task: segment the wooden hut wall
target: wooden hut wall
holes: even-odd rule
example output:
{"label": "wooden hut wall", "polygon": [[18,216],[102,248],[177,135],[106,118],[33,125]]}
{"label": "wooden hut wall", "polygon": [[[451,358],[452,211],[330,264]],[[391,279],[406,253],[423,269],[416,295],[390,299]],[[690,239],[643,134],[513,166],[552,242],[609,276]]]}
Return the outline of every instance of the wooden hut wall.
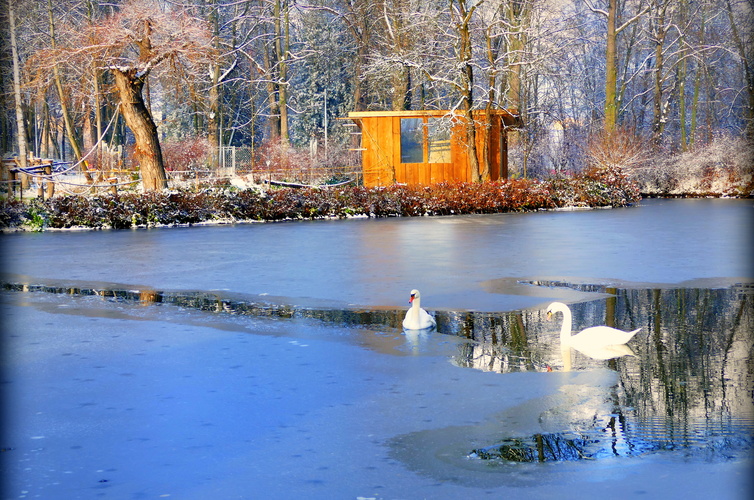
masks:
{"label": "wooden hut wall", "polygon": [[381,186],[393,184],[396,180],[393,164],[393,155],[395,147],[393,143],[393,121],[379,116],[360,118],[363,152],[362,159],[364,182],[365,186]]}
{"label": "wooden hut wall", "polygon": [[[401,113],[389,116],[387,112],[368,117],[365,113],[355,118],[361,129],[363,154],[362,159],[364,182],[365,186],[383,186],[395,183],[414,184],[431,184],[445,181],[452,182],[471,182],[471,176],[465,137],[466,132],[463,119],[458,116],[450,131],[450,163],[401,163],[401,118],[429,118],[434,116],[426,113]],[[507,147],[502,115],[492,114],[490,122],[489,139],[490,179],[507,178]],[[478,124],[476,132],[477,147],[480,170],[484,168],[483,153],[486,124]],[[429,159],[428,140],[423,140],[423,158]]]}

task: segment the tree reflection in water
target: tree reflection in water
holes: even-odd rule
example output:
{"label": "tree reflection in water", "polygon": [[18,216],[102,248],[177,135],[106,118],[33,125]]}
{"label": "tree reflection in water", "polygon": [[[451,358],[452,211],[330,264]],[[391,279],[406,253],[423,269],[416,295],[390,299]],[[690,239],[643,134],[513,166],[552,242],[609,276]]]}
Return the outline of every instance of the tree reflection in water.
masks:
{"label": "tree reflection in water", "polygon": [[[470,457],[491,460],[520,461],[572,460],[610,455],[631,456],[658,450],[686,450],[696,456],[704,455],[707,459],[724,459],[733,453],[752,449],[754,445],[754,371],[751,364],[754,352],[754,309],[752,305],[754,289],[749,283],[725,288],[606,289],[615,296],[608,299],[572,305],[576,329],[603,324],[626,330],[644,328],[629,344],[636,355],[600,361],[574,351],[573,369],[580,370],[607,366],[619,373],[619,382],[604,398],[611,409],[611,415],[593,414],[593,425],[572,417],[572,428],[588,429],[582,434],[564,433],[538,434],[526,438],[503,436],[499,443],[472,451]],[[477,341],[466,346],[456,359],[458,365],[499,372],[538,370],[551,366],[559,370],[570,369],[571,357],[557,349],[557,327],[545,320],[542,310],[503,314],[495,318],[468,317],[458,324],[457,333]]]}
{"label": "tree reflection in water", "polygon": [[[593,293],[600,299],[571,304],[575,329],[602,324],[625,330],[642,329],[629,343],[632,353],[617,350],[613,359],[603,353],[596,360],[581,352],[560,351],[559,326],[546,320],[544,309],[496,313],[457,311],[436,311],[437,331],[471,340],[459,343],[454,361],[458,366],[497,372],[587,370],[606,367],[617,372],[619,382],[578,413],[567,402],[538,416],[543,421],[550,419],[567,428],[525,437],[504,435],[503,430],[490,446],[468,450],[471,458],[494,461],[533,462],[592,459],[608,456],[631,456],[659,450],[687,450],[694,455],[718,460],[754,448],[754,368],[750,362],[754,357],[754,284],[740,283],[732,286],[701,288],[610,288],[599,285],[575,285],[539,281],[531,284],[572,288]],[[4,290],[100,296],[109,300],[132,301],[144,305],[159,303],[223,314],[315,319],[341,325],[384,325],[398,329],[405,310],[383,309],[362,310],[293,305],[278,301],[233,297],[216,292],[171,292],[14,283],[3,283]],[[412,350],[417,350],[422,339],[406,339]]]}
{"label": "tree reflection in water", "polygon": [[488,447],[474,450],[469,457],[487,460],[500,460],[514,462],[541,462],[578,460],[584,458],[591,458],[586,450],[590,444],[594,444],[598,440],[590,439],[585,436],[570,437],[558,434],[536,434],[530,438],[523,439],[519,438],[506,439],[501,443]]}

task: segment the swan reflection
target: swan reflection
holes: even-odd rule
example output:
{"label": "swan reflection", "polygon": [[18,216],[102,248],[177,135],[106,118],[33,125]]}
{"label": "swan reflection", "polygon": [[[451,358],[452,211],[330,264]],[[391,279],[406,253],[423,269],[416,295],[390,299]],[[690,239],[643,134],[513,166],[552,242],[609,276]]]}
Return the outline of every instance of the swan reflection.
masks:
{"label": "swan reflection", "polygon": [[433,328],[428,328],[416,330],[417,329],[404,329],[403,332],[406,338],[406,344],[412,354],[418,354],[423,351],[429,339],[429,335]]}

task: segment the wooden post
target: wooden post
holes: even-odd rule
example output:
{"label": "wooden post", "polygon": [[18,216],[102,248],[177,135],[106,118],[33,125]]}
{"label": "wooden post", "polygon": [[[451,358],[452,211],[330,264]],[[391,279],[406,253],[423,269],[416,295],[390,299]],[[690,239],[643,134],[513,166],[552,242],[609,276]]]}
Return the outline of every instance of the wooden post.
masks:
{"label": "wooden post", "polygon": [[17,179],[17,175],[15,171],[10,169],[9,170],[9,188],[8,193],[11,198],[15,197],[15,188],[17,183],[18,183]]}
{"label": "wooden post", "polygon": [[23,189],[27,188],[29,184],[28,175],[21,170],[21,169],[25,168],[25,164],[28,165],[27,163],[22,160],[18,157],[15,157],[14,160],[18,169],[16,175],[17,180],[19,180],[20,187],[21,199],[23,198],[22,193],[23,195]]}
{"label": "wooden post", "polygon": [[111,184],[110,191],[113,196],[117,196],[117,177],[112,177],[108,179],[109,183]]}
{"label": "wooden post", "polygon": [[0,167],[2,170],[0,174],[0,181],[6,184],[6,187],[8,199],[12,199],[14,192],[13,186],[14,182],[14,174],[11,170],[10,164],[7,161],[3,160]]}
{"label": "wooden post", "polygon": [[44,168],[44,173],[48,176],[50,176],[46,178],[46,198],[49,199],[54,195],[54,191],[55,185],[52,176],[52,160],[48,160]]}
{"label": "wooden post", "polygon": [[38,177],[37,180],[37,197],[42,199],[43,202],[44,200],[45,193],[44,188],[44,178],[42,177]]}

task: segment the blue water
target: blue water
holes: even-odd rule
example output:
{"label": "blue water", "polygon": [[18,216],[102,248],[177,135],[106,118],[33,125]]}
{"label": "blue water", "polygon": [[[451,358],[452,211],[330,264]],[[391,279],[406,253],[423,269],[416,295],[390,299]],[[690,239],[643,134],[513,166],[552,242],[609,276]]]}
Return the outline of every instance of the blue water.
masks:
{"label": "blue water", "polygon": [[[5,498],[352,498],[646,498],[750,498],[754,412],[750,358],[752,347],[752,200],[648,200],[626,209],[446,217],[334,220],[139,230],[1,234],[4,282],[16,284],[0,293],[4,354],[2,358],[3,422],[0,462]],[[575,330],[612,320],[621,329],[643,328],[630,344],[636,355],[603,361],[572,352],[572,370],[567,372],[555,323],[546,320],[543,309],[554,297],[572,303]],[[412,287],[422,289],[423,306],[438,315],[440,332],[405,334],[391,318],[402,313]],[[291,314],[245,314],[244,306],[266,300]],[[187,301],[155,302],[156,297],[186,297]],[[145,288],[165,292],[138,299]],[[125,298],[112,290],[138,290]],[[519,285],[518,281],[536,281],[546,286]],[[551,447],[537,459],[541,442]]]}
{"label": "blue water", "polygon": [[91,232],[55,232],[2,235],[6,271],[40,278],[111,282],[169,289],[228,290],[235,292],[373,306],[403,306],[412,287],[422,290],[424,304],[437,308],[498,311],[533,305],[534,300],[488,294],[479,287],[484,281],[505,278],[550,276],[660,283],[676,283],[697,278],[754,277],[754,265],[750,256],[754,204],[749,200],[645,200],[635,207],[623,209],[468,216],[311,221],[210,227]]}

